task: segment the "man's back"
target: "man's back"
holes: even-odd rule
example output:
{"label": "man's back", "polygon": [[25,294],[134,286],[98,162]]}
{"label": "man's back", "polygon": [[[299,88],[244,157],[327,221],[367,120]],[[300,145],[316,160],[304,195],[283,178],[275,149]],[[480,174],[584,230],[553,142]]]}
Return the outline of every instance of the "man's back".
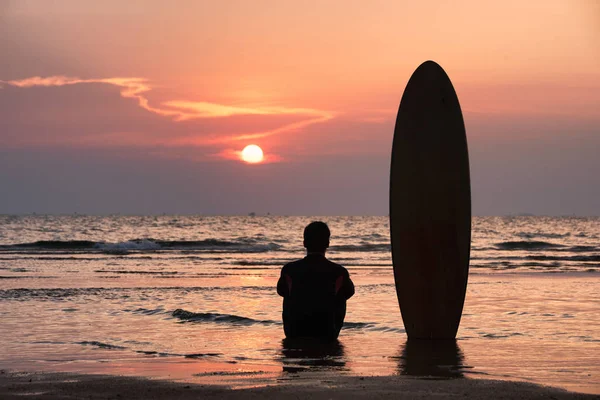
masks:
{"label": "man's back", "polygon": [[343,267],[326,259],[323,254],[310,254],[303,259],[288,264],[283,267],[277,287],[278,294],[284,297],[283,308],[283,320],[286,337],[306,337],[337,338],[345,317],[346,307],[346,302],[354,293],[354,287],[347,270]]}

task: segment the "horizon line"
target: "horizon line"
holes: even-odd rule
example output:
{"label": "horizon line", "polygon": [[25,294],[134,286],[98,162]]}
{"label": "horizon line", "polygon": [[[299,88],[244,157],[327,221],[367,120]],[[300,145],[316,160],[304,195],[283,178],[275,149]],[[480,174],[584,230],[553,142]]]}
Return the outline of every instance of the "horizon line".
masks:
{"label": "horizon line", "polygon": [[[18,217],[27,216],[54,216],[107,217],[111,216],[132,217],[153,217],[174,216],[191,217],[189,216],[204,217],[313,217],[311,218],[325,217],[329,218],[336,217],[389,217],[389,214],[333,214],[329,215],[321,214],[302,214],[258,213],[253,212],[245,213],[234,213],[230,214],[210,213],[139,213],[141,214],[112,212],[108,213],[81,213],[77,212],[67,213],[47,213],[25,212],[23,213],[0,213],[0,217],[9,217],[14,216]],[[493,217],[541,217],[562,218],[566,217],[589,218],[600,218],[600,215],[590,214],[545,214],[523,213],[510,213],[506,214],[482,214],[472,215],[472,218]]]}

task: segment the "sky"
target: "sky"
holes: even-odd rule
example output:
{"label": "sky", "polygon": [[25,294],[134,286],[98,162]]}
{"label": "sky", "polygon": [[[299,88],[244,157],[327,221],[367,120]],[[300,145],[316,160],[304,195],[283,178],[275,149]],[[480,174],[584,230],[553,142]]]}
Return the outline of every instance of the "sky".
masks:
{"label": "sky", "polygon": [[[600,215],[600,2],[595,0],[413,1],[280,1],[158,1],[0,0],[0,213],[177,214],[387,215],[390,153],[398,104],[411,73],[425,60],[435,60],[446,70],[457,92],[465,120],[470,159],[473,214]],[[248,144],[257,144],[264,150],[265,162],[251,165],[240,160],[239,153]]]}

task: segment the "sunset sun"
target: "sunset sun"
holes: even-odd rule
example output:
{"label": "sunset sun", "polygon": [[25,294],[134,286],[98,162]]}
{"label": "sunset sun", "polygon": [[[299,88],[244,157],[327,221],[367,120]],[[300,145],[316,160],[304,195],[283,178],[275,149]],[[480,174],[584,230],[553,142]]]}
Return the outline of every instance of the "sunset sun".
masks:
{"label": "sunset sun", "polygon": [[245,147],[241,154],[241,159],[248,163],[259,163],[263,161],[264,157],[262,149],[258,146],[253,144]]}

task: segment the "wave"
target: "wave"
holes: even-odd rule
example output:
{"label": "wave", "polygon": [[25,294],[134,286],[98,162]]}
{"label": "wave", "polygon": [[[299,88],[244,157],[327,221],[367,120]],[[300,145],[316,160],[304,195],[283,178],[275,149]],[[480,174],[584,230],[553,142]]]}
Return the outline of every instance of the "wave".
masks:
{"label": "wave", "polygon": [[195,359],[211,357],[216,357],[223,356],[223,353],[194,353],[192,354],[187,354],[183,356],[186,358]]}
{"label": "wave", "polygon": [[[174,251],[186,253],[263,253],[275,251],[287,251],[282,245],[274,242],[255,238],[239,238],[232,240],[226,240],[211,238],[200,240],[161,240],[149,238],[138,238],[117,242],[94,241],[84,240],[44,240],[32,242],[0,245],[0,253],[25,253],[46,254],[51,255],[55,253],[63,254],[67,253],[100,253],[114,255],[120,255]],[[358,244],[344,244],[331,246],[329,250],[336,252],[379,252],[388,253],[392,250],[390,242],[380,243],[373,243],[364,241]],[[260,265],[275,265],[274,260],[264,262]],[[240,261],[238,265],[253,265],[251,261],[246,262]],[[276,265],[283,265],[278,260]]]}
{"label": "wave", "polygon": [[39,241],[6,245],[0,245],[0,252],[46,251],[73,252],[96,252],[111,254],[127,254],[131,252],[143,252],[166,251],[170,250],[204,252],[212,252],[255,253],[281,250],[281,245],[271,242],[261,242],[253,238],[240,238],[236,240],[224,240],[212,238],[201,240],[159,240],[148,238],[128,240],[114,243],[101,241],[73,240],[60,241],[56,240],[43,240]]}
{"label": "wave", "polygon": [[125,298],[129,299],[135,296],[140,296],[147,297],[148,293],[173,292],[184,294],[200,292],[242,292],[247,291],[274,292],[274,286],[179,286],[161,287],[147,286],[145,287],[118,287],[106,288],[102,287],[86,288],[32,288],[0,289],[0,300],[11,300],[24,301],[34,299],[41,301],[48,300],[46,301],[61,300],[67,298],[85,296],[98,296],[105,299],[120,299]]}
{"label": "wave", "polygon": [[[129,350],[139,354],[154,356],[165,357],[183,357],[189,359],[198,359],[218,357],[222,357],[224,353],[200,353],[182,354],[161,352],[154,350],[137,350],[122,346],[105,343],[97,341],[83,341],[74,343],[79,344],[85,346],[92,346],[96,347],[100,349],[113,350]],[[58,342],[39,342],[41,343],[60,344],[64,343]]]}
{"label": "wave", "polygon": [[566,246],[559,244],[541,241],[507,241],[505,242],[496,243],[495,246],[496,248],[504,250],[540,250],[558,248],[563,248]]}
{"label": "wave", "polygon": [[[257,269],[271,269],[280,268],[286,264],[295,261],[294,259],[278,260],[280,259],[270,259],[268,260],[250,260],[228,261],[221,263],[227,265],[236,265],[246,268],[234,267],[225,267],[222,269],[248,270]],[[392,262],[376,262],[368,260],[362,260],[351,258],[347,260],[354,260],[352,261],[343,261],[343,258],[333,257],[330,261],[338,262],[347,267],[351,266],[354,267],[392,267]],[[261,267],[259,268],[250,268],[252,267]]]}
{"label": "wave", "polygon": [[469,259],[472,261],[486,261],[492,263],[503,263],[513,262],[517,263],[524,260],[551,261],[569,261],[592,262],[596,262],[600,261],[600,254],[582,255],[563,255],[566,251],[564,252],[552,252],[551,255],[537,253],[533,255],[524,255],[516,256],[512,255],[492,256],[486,256],[480,257],[474,256]]}
{"label": "wave", "polygon": [[595,246],[580,245],[578,246],[574,246],[570,248],[569,247],[569,251],[576,252],[585,252],[598,251],[600,250],[599,248]]}
{"label": "wave", "polygon": [[162,308],[150,309],[139,308],[135,310],[131,310],[134,314],[138,314],[151,315],[162,314],[167,312]]}
{"label": "wave", "polygon": [[86,346],[94,346],[99,348],[108,349],[126,349],[126,347],[115,345],[113,345],[97,341],[83,341],[81,342],[77,342],[77,344],[80,344]]}
{"label": "wave", "polygon": [[120,270],[115,270],[103,269],[101,270],[94,270],[94,272],[99,273],[123,274],[130,274],[151,275],[175,275],[180,273],[177,271],[142,271]]}
{"label": "wave", "polygon": [[44,276],[36,275],[34,276],[0,276],[0,279],[47,279],[58,278],[58,276]]}
{"label": "wave", "polygon": [[363,243],[358,245],[338,245],[330,246],[330,250],[334,251],[353,252],[387,252],[391,251],[391,243]]}
{"label": "wave", "polygon": [[82,249],[93,248],[96,242],[84,240],[70,240],[66,241],[48,240],[43,240],[27,243],[21,243],[10,245],[0,245],[0,249],[18,249],[22,248],[43,249]]}
{"label": "wave", "polygon": [[548,256],[542,255],[540,256],[528,256],[524,257],[525,259],[541,261],[569,261],[590,262],[600,262],[600,255],[581,256]]}
{"label": "wave", "polygon": [[229,314],[209,313],[198,313],[192,312],[182,309],[177,309],[170,314],[175,318],[179,319],[183,322],[205,322],[226,323],[238,325],[247,325],[247,326],[259,324],[264,325],[280,325],[281,322],[270,320],[256,320],[251,318]]}
{"label": "wave", "polygon": [[571,233],[568,232],[563,234],[554,233],[528,232],[518,232],[520,233],[516,233],[516,236],[528,239],[536,238],[557,239],[563,238],[571,236]]}
{"label": "wave", "polygon": [[127,253],[131,251],[153,251],[160,250],[162,246],[158,243],[154,241],[146,239],[139,239],[135,240],[131,240],[123,242],[111,243],[95,243],[93,248],[101,250],[106,253],[110,253],[119,254]]}
{"label": "wave", "polygon": [[163,357],[176,356],[181,356],[180,354],[176,354],[163,352],[159,352],[154,350],[135,350],[134,349],[135,353],[147,355]]}
{"label": "wave", "polygon": [[[181,309],[177,309],[170,314],[183,322],[209,322],[248,326],[255,325],[264,325],[268,326],[277,325],[282,325],[282,322],[270,320],[257,320],[252,318],[230,314],[208,313],[197,313]],[[344,322],[343,330],[363,330],[385,332],[391,332],[404,333],[405,329],[394,327],[382,326],[376,323],[370,322]]]}
{"label": "wave", "polygon": [[[0,254],[30,254],[54,256],[60,255],[56,259],[67,259],[64,254],[107,254],[111,256],[135,254],[140,258],[149,253],[158,253],[182,255],[184,259],[192,259],[195,254],[260,253],[275,252],[288,252],[293,249],[283,249],[282,245],[269,241],[252,238],[239,238],[231,240],[226,240],[211,238],[200,240],[160,240],[148,238],[134,239],[114,243],[101,241],[75,240],[60,241],[56,240],[45,240],[32,242],[0,245]],[[471,248],[475,252],[481,252],[489,250],[554,251],[581,253],[599,251],[600,247],[588,245],[579,245],[571,246],[563,244],[536,240],[494,242],[493,247]],[[388,253],[392,250],[389,242],[383,243],[362,242],[358,244],[348,244],[334,245],[329,248],[332,252],[345,253],[359,253],[363,252],[380,253]],[[292,261],[285,258],[258,260],[236,260],[232,264],[242,266],[280,266]],[[348,265],[378,265],[380,264],[365,263],[361,260],[344,263]],[[92,261],[96,258],[87,258]],[[51,259],[49,256],[43,259]]]}
{"label": "wave", "polygon": [[[231,264],[241,266],[276,266],[281,267],[286,264],[295,260],[290,259],[288,260],[262,260],[256,261],[246,260],[242,260],[231,262],[228,261],[227,264]],[[232,267],[224,269],[240,269],[238,268]]]}
{"label": "wave", "polygon": [[247,371],[239,370],[237,371],[218,371],[202,372],[191,375],[197,377],[216,376],[241,376],[260,375],[269,374],[265,371]]}
{"label": "wave", "polygon": [[343,327],[346,329],[360,329],[369,328],[375,326],[375,324],[374,323],[356,322],[345,322]]}
{"label": "wave", "polygon": [[129,350],[139,354],[159,356],[162,357],[172,356],[190,358],[198,358],[212,356],[216,356],[221,355],[216,353],[196,354],[183,355],[179,354],[161,352],[153,350],[133,350],[127,347],[105,343],[98,341],[83,341],[74,343],[79,344],[85,346],[92,346],[100,349],[113,350]]}

